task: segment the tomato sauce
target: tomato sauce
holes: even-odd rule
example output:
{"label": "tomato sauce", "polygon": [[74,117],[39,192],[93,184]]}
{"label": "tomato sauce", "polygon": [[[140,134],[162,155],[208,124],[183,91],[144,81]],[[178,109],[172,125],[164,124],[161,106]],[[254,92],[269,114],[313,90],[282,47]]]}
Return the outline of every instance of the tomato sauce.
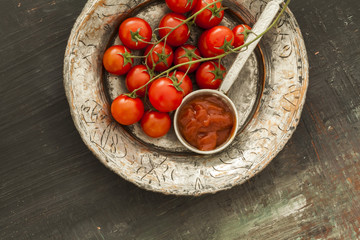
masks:
{"label": "tomato sauce", "polygon": [[213,150],[214,149],[226,141],[230,136],[234,127],[235,117],[229,107],[222,100],[215,96],[211,95],[205,95],[191,100],[184,105],[179,113],[178,120],[178,124],[180,132],[187,142],[200,150],[205,151]]}

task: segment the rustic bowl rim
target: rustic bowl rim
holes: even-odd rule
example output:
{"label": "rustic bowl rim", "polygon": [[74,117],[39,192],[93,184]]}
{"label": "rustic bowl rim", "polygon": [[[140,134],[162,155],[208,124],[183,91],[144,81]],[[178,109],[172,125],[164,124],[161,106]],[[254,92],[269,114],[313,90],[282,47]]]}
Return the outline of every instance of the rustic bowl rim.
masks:
{"label": "rustic bowl rim", "polygon": [[95,12],[93,11],[107,0],[89,0],[76,21],[70,35],[64,59],[64,86],[67,98],[69,103],[71,115],[74,121],[74,124],[84,142],[98,159],[106,166],[125,179],[144,189],[159,192],[166,194],[183,195],[194,195],[196,196],[208,193],[212,193],[231,188],[246,181],[264,169],[271,161],[284,147],[286,143],[291,137],[295,130],[300,120],[300,117],[305,101],[309,78],[308,67],[308,63],[306,50],[302,35],[295,18],[291,11],[287,8],[286,13],[292,22],[295,28],[295,33],[297,36],[299,41],[297,50],[301,56],[302,65],[305,73],[302,76],[301,90],[302,94],[292,118],[288,124],[289,128],[287,132],[279,140],[274,151],[269,154],[264,161],[259,163],[243,178],[239,178],[228,184],[217,188],[211,188],[200,190],[194,190],[186,192],[179,192],[172,189],[163,189],[153,188],[151,185],[137,181],[115,168],[108,161],[95,147],[81,127],[76,107],[74,104],[74,94],[71,84],[72,78],[70,75],[70,67],[73,63],[70,57],[74,42],[77,38],[79,34],[79,30],[85,22],[89,20],[90,11]]}

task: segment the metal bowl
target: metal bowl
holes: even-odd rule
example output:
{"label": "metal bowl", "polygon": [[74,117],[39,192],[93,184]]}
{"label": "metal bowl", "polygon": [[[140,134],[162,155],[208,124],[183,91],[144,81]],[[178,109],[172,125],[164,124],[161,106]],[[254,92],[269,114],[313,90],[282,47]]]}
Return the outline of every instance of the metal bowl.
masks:
{"label": "metal bowl", "polygon": [[[264,36],[260,45],[252,55],[228,95],[236,105],[239,117],[239,130],[233,142],[221,152],[210,155],[202,155],[191,152],[178,141],[172,128],[164,138],[152,139],[143,134],[138,123],[128,127],[120,125],[113,120],[110,113],[110,104],[118,95],[126,91],[124,78],[106,73],[102,66],[102,56],[108,46],[121,43],[116,34],[121,21],[131,16],[138,16],[148,21],[152,27],[156,27],[163,14],[170,11],[163,1],[147,0],[89,0],[75,23],[69,39],[64,61],[64,85],[74,123],[85,143],[101,162],[125,179],[145,189],[167,194],[186,195],[198,195],[220,191],[242,183],[262,170],[284,146],[294,131],[299,121],[308,85],[308,62],[305,46],[299,27],[291,11],[287,10],[276,27]],[[254,24],[267,1],[241,0],[224,0],[223,4],[228,7],[222,25],[232,27],[240,23]],[[195,28],[190,38],[190,43],[195,43],[202,30]],[[224,62],[225,67],[231,66],[232,57],[228,56]]]}

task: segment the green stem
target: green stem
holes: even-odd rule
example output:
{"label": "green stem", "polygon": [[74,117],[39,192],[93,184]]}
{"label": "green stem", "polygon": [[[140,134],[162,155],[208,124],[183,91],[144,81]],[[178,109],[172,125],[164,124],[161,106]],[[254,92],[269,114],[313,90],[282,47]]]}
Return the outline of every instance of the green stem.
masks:
{"label": "green stem", "polygon": [[[140,89],[144,87],[145,87],[151,83],[156,79],[168,74],[179,67],[182,66],[189,64],[190,65],[195,63],[209,61],[222,58],[226,56],[231,53],[233,52],[231,50],[220,55],[212,57],[204,58],[197,59],[192,61],[181,63],[172,67],[161,73],[152,78],[144,85],[134,90],[133,92],[135,92]],[[248,46],[260,38],[265,34],[278,23],[279,20],[285,11],[291,0],[287,0],[284,6],[278,15],[272,23],[265,31],[258,35],[251,41],[241,46],[237,47],[232,50],[237,51]],[[199,11],[187,19],[192,19],[193,16],[197,16],[195,15],[201,11]],[[212,3],[212,4],[222,1],[220,0],[217,1]],[[164,38],[168,36],[166,34],[166,36]]]}
{"label": "green stem", "polygon": [[172,29],[170,29],[172,30],[157,42],[160,42],[166,38],[175,30],[181,26],[185,24],[186,24],[193,19],[202,12],[209,8],[211,6],[216,4],[220,2],[222,2],[222,0],[218,0],[211,3],[208,3],[206,6],[195,13],[185,20],[181,21],[183,22],[181,23]]}
{"label": "green stem", "polygon": [[[222,2],[222,0],[218,0],[211,3],[209,3],[203,8],[198,11],[185,20],[181,21],[183,22],[181,23],[175,27],[171,29],[169,33],[167,33],[164,37],[157,41],[152,43],[153,45],[151,49],[147,55],[144,57],[147,57],[153,50],[155,46],[155,45],[159,43],[165,39],[166,40],[169,35],[178,28],[183,25],[188,23],[190,20],[195,19],[196,16],[207,9],[211,6],[217,3]],[[153,64],[155,64],[154,61]]]}
{"label": "green stem", "polygon": [[134,59],[139,58],[145,58],[145,56],[141,56],[131,55],[130,58],[136,58]]}

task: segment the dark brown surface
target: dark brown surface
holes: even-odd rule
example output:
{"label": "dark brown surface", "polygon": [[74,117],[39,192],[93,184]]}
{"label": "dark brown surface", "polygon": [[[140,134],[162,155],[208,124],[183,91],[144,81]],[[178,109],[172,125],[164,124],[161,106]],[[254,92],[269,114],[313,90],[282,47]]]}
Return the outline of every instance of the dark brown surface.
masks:
{"label": "dark brown surface", "polygon": [[0,97],[1,106],[0,133],[0,239],[312,239],[360,239],[360,43],[360,2],[356,0],[324,0],[292,1],[290,7],[297,19],[302,30],[307,47],[310,67],[310,84],[301,122],[293,137],[282,151],[265,170],[246,183],[227,191],[195,198],[167,196],[142,190],[122,179],[104,167],[83,144],[72,122],[62,83],[63,56],[72,25],[86,1],[82,0],[38,0],[18,1],[2,0],[0,11],[0,74],[1,78]]}

